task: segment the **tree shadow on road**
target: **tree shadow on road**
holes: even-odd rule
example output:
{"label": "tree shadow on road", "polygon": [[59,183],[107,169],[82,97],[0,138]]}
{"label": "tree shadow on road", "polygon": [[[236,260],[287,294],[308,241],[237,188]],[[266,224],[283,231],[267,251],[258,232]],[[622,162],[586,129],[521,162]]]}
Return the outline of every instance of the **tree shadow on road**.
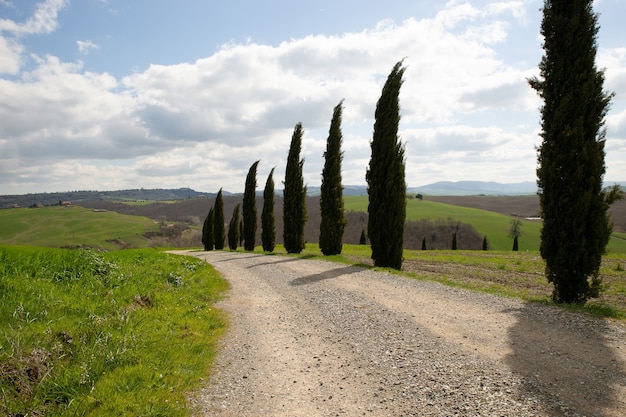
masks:
{"label": "tree shadow on road", "polygon": [[545,415],[554,416],[570,415],[574,412],[586,415],[610,416],[618,415],[625,399],[620,399],[615,387],[622,385],[626,382],[624,370],[626,365],[610,346],[607,338],[610,331],[608,322],[579,313],[575,313],[558,307],[528,303],[512,313],[517,317],[517,323],[509,329],[508,335],[511,351],[506,357],[506,362],[513,372],[521,376],[524,382],[523,390],[529,395],[540,398]]}
{"label": "tree shadow on road", "polygon": [[307,285],[315,283],[320,281],[337,278],[337,277],[354,273],[359,272],[363,270],[363,268],[357,267],[351,265],[326,271],[322,273],[301,277],[292,280],[289,284],[293,286]]}

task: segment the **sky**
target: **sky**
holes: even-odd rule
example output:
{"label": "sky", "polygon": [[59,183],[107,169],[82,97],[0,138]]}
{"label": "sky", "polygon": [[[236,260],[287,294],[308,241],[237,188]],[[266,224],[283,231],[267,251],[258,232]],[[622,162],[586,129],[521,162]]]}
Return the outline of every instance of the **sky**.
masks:
{"label": "sky", "polygon": [[[188,188],[208,192],[242,192],[249,167],[258,159],[257,185],[261,191],[272,167],[277,190],[281,188],[294,125],[301,122],[305,131],[302,144],[305,183],[319,187],[333,108],[343,99],[343,185],[365,185],[376,103],[393,65],[402,59],[406,70],[400,95],[401,115],[399,135],[406,148],[406,182],[410,188],[439,181],[494,181],[506,183],[536,181],[537,147],[540,143],[540,99],[526,80],[538,74],[538,64],[543,54],[540,32],[542,0],[325,0],[295,2],[291,0],[0,0],[0,194],[147,188]],[[626,36],[622,20],[626,13],[626,0],[595,0],[594,9],[599,15],[597,67],[605,69],[605,90],[616,93],[606,120],[606,182],[626,181]]]}

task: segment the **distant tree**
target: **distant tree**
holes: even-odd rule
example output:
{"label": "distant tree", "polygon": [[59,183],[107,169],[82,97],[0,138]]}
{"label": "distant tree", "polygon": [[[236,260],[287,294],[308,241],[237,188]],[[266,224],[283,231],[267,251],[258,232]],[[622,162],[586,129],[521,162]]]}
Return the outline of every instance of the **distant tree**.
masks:
{"label": "distant tree", "polygon": [[483,238],[482,249],[483,251],[487,251],[489,247],[488,240],[486,236]]}
{"label": "distant tree", "polygon": [[244,249],[248,251],[254,251],[255,243],[257,224],[256,195],[256,182],[257,168],[260,161],[256,160],[249,169],[246,179],[243,201],[243,229]]}
{"label": "distant tree", "polygon": [[423,237],[422,242],[421,249],[423,250],[427,250],[427,248],[426,237]]}
{"label": "distant tree", "polygon": [[457,250],[457,232],[453,233],[452,244],[452,250]]}
{"label": "distant tree", "polygon": [[219,250],[223,250],[224,246],[225,238],[225,230],[224,209],[223,202],[222,189],[220,188],[219,192],[218,192],[214,206],[214,241],[215,249]]}
{"label": "distant tree", "polygon": [[244,224],[243,220],[239,222],[239,246],[243,246],[244,238]]}
{"label": "distant tree", "polygon": [[214,234],[213,230],[214,226],[214,209],[215,208],[211,207],[207,216],[203,224],[202,235],[202,242],[204,246],[204,251],[210,251],[214,249]]}
{"label": "distant tree", "polygon": [[509,236],[513,238],[513,246],[512,250],[514,251],[518,251],[519,250],[519,246],[518,239],[522,234],[521,232],[521,228],[523,224],[521,220],[517,219],[512,219],[510,223],[509,232]]}
{"label": "distant tree", "polygon": [[366,234],[365,229],[362,229],[362,231],[360,237],[360,245],[366,245],[367,243],[367,238]]}
{"label": "distant tree", "polygon": [[284,245],[287,253],[299,253],[305,248],[304,235],[304,228],[306,221],[306,189],[303,178],[303,169],[304,159],[300,159],[303,131],[301,122],[295,126],[288,155],[285,177],[283,196],[283,224],[284,222],[283,235]]}
{"label": "distant tree", "polygon": [[274,182],[273,177],[274,169],[273,167],[268,176],[264,190],[263,197],[264,204],[263,205],[261,220],[262,224],[262,236],[261,234],[263,250],[269,252],[273,252],[275,245],[276,233],[274,211],[274,200],[275,196],[274,187]]}
{"label": "distant tree", "polygon": [[229,249],[233,250],[237,250],[239,240],[240,222],[240,208],[241,204],[237,204],[233,211],[232,217],[229,223],[228,236],[228,241]]}
{"label": "distant tree", "polygon": [[538,92],[544,103],[541,109],[542,123],[542,142],[538,149],[538,165],[537,172],[540,204],[543,221],[541,236],[540,252],[546,263],[546,274],[548,281],[554,284],[553,301],[561,303],[580,303],[599,295],[600,284],[599,269],[613,227],[608,212],[609,205],[617,197],[616,190],[604,191],[602,185],[605,172],[605,118],[613,95],[603,91],[604,73],[596,68],[595,59],[597,50],[598,18],[592,9],[593,0],[545,0],[541,30],[544,41],[543,48],[545,53],[539,65],[540,76],[529,79],[530,86]]}
{"label": "distant tree", "polygon": [[341,149],[342,141],[342,134],[341,127],[343,103],[343,99],[334,109],[328,136],[326,150],[324,154],[325,160],[322,176],[320,203],[321,220],[320,225],[319,245],[321,252],[325,255],[336,255],[342,253],[342,243],[346,220],[344,213],[343,189],[341,168],[343,156]]}
{"label": "distant tree", "polygon": [[405,69],[399,61],[393,68],[387,79],[376,107],[373,138],[371,142],[371,157],[366,176],[368,185],[369,205],[368,233],[372,250],[372,258],[376,266],[389,267],[397,269],[401,269],[403,257],[403,236],[406,213],[406,183],[405,176],[404,145],[399,141],[398,134],[400,115],[399,94]]}

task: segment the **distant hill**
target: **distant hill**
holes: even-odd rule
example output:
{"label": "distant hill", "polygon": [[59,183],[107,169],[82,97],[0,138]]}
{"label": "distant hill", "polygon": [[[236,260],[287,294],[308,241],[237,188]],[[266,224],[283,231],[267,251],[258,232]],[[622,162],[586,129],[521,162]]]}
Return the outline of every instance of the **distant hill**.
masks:
{"label": "distant hill", "polygon": [[535,182],[504,183],[476,181],[460,181],[456,182],[446,181],[443,181],[417,187],[411,187],[407,190],[411,193],[417,193],[435,196],[461,196],[478,195],[501,196],[509,196],[532,195],[537,193],[537,186]]}
{"label": "distant hill", "polygon": [[88,201],[138,202],[153,201],[162,201],[181,200],[202,197],[215,197],[216,193],[205,193],[195,191],[189,188],[171,189],[145,189],[137,189],[113,191],[79,191],[47,193],[38,193],[19,195],[0,195],[0,208],[4,208],[16,206],[23,207],[29,207],[39,205],[48,206],[53,205],[57,205],[62,201],[66,201],[73,204]]}

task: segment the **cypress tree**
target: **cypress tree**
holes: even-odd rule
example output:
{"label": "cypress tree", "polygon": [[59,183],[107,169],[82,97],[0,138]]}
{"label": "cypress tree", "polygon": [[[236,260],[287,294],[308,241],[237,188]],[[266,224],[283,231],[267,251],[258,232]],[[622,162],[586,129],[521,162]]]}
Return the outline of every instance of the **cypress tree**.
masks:
{"label": "cypress tree", "polygon": [[215,208],[211,207],[207,216],[203,224],[202,235],[202,242],[204,246],[204,251],[210,251],[214,249],[214,235],[213,231],[214,223],[214,209]]}
{"label": "cypress tree", "polygon": [[488,250],[488,240],[486,236],[485,236],[483,240],[482,247],[483,252]]}
{"label": "cypress tree", "polygon": [[513,244],[512,251],[519,251],[518,235],[513,239]]}
{"label": "cypress tree", "polygon": [[263,250],[269,252],[273,252],[275,245],[276,232],[275,228],[274,205],[274,200],[275,196],[273,174],[275,168],[272,168],[266,182],[263,195],[263,206],[261,218],[262,226],[262,233],[261,235]]}
{"label": "cypress tree", "polygon": [[366,176],[368,185],[369,205],[368,233],[372,250],[372,258],[376,266],[388,267],[400,269],[402,265],[404,222],[406,215],[406,193],[404,147],[398,137],[398,129],[400,118],[399,93],[405,69],[400,61],[393,68],[387,79],[376,107],[373,138],[371,142],[371,157]]}
{"label": "cypress tree", "polygon": [[529,79],[530,84],[544,101],[541,111],[542,142],[538,150],[537,180],[543,221],[540,252],[546,263],[545,271],[548,281],[554,284],[553,301],[561,303],[579,303],[598,295],[600,283],[599,272],[600,263],[612,230],[612,225],[607,210],[617,192],[602,191],[602,182],[605,171],[605,134],[604,123],[612,95],[603,90],[604,72],[596,69],[595,61],[598,29],[597,16],[592,9],[592,0],[545,0],[541,32],[544,39],[544,54],[539,65],[540,76]]}
{"label": "cypress tree", "polygon": [[303,179],[303,169],[304,159],[300,159],[303,131],[301,123],[295,125],[288,156],[285,176],[284,189],[283,212],[284,229],[283,234],[284,245],[287,253],[299,253],[305,248],[304,237],[304,228],[306,220],[306,190]]}
{"label": "cypress tree", "polygon": [[224,246],[225,238],[225,232],[224,209],[223,204],[222,189],[220,188],[219,192],[218,192],[214,206],[214,229],[213,227],[215,249],[219,250],[223,250]]}
{"label": "cypress tree", "polygon": [[453,233],[452,246],[452,250],[457,250],[457,232]]}
{"label": "cypress tree", "polygon": [[427,248],[426,237],[423,237],[422,242],[421,249],[423,250],[427,250]]}
{"label": "cypress tree", "polygon": [[255,246],[255,241],[257,225],[256,192],[256,182],[257,168],[260,161],[256,161],[251,166],[247,175],[243,200],[243,229],[244,249],[248,251],[253,251]]}
{"label": "cypress tree", "polygon": [[237,204],[233,211],[232,217],[229,223],[228,236],[228,241],[229,249],[236,250],[238,245],[239,240],[240,220],[240,205],[242,204]]}
{"label": "cypress tree", "polygon": [[367,237],[365,232],[365,228],[364,230],[363,228],[360,237],[360,242],[359,240],[360,245],[366,245],[367,243]]}
{"label": "cypress tree", "polygon": [[344,214],[344,206],[341,167],[343,156],[341,149],[342,139],[341,123],[342,119],[343,99],[334,109],[327,141],[327,147],[324,154],[325,160],[322,176],[320,204],[321,216],[319,246],[323,255],[336,255],[342,252],[342,242],[346,221]]}

